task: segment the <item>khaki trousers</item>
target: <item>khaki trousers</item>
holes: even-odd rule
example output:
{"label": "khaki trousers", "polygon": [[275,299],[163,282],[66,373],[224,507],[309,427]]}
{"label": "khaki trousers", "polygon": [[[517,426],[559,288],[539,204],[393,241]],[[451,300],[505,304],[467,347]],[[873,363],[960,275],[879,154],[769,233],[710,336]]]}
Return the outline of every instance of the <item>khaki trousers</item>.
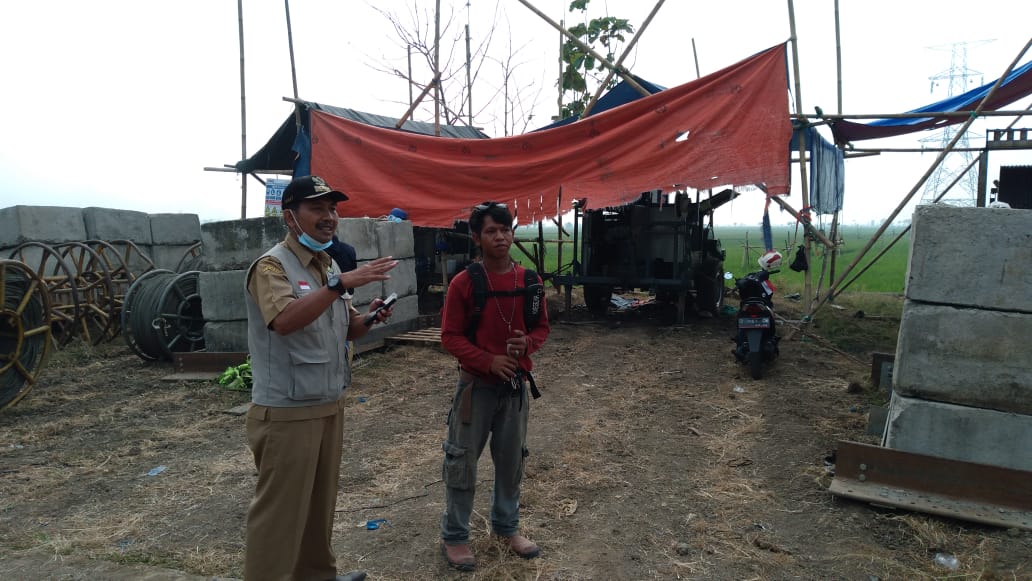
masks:
{"label": "khaki trousers", "polygon": [[330,415],[310,419],[311,409],[271,408],[253,405],[247,416],[247,436],[258,473],[255,496],[248,510],[244,577],[245,581],[331,581],[336,575],[336,561],[331,542],[341,460],[343,435],[342,400],[328,405]]}

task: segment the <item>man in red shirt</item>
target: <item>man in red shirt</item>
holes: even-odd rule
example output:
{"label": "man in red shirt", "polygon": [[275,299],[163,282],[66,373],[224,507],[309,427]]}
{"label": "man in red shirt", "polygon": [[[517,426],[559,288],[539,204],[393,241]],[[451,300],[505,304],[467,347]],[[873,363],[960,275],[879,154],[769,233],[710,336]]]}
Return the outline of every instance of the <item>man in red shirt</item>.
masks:
{"label": "man in red shirt", "polygon": [[533,369],[530,354],[541,348],[549,333],[546,307],[542,304],[540,317],[533,329],[528,329],[523,315],[525,295],[510,292],[524,287],[524,269],[510,258],[509,251],[513,242],[512,215],[503,203],[486,202],[475,207],[469,219],[470,233],[475,244],[480,247],[488,294],[472,339],[468,336],[474,316],[473,281],[468,270],[460,272],[449,285],[442,315],[441,340],[444,347],[459,360],[460,374],[448,421],[448,436],[443,446],[445,454],[443,472],[447,503],[441,522],[444,557],[452,567],[467,572],[475,567],[475,558],[469,547],[469,522],[474,499],[478,460],[490,435],[490,448],[495,470],[491,515],[493,533],[504,540],[518,556],[529,559],[540,555],[540,548],[518,532],[520,486],[528,453],[526,445],[529,404],[526,376]]}

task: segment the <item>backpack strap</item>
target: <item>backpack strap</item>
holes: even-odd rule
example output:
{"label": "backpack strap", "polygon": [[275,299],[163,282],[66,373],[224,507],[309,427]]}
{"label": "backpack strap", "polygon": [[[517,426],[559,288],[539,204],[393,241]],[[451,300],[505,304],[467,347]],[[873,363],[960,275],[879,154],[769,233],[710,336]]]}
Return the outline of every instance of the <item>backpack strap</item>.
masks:
{"label": "backpack strap", "polygon": [[544,296],[545,292],[544,287],[539,280],[538,274],[534,270],[526,269],[524,279],[524,288],[519,291],[524,297],[524,303],[523,305],[525,326],[528,332],[535,328],[540,320],[541,312],[544,302]]}
{"label": "backpack strap", "polygon": [[533,270],[525,269],[524,278],[524,287],[505,291],[488,291],[487,276],[482,264],[478,262],[474,262],[467,265],[466,269],[471,280],[473,292],[473,308],[470,323],[466,330],[466,336],[472,343],[476,343],[475,338],[487,297],[511,296],[522,296],[524,300],[524,322],[528,332],[538,325],[540,320],[544,294],[544,286],[540,283],[538,274]]}
{"label": "backpack strap", "polygon": [[481,263],[477,262],[473,262],[466,266],[466,270],[472,282],[473,296],[473,308],[471,320],[466,330],[466,335],[470,342],[476,344],[475,338],[476,333],[487,297],[487,286],[486,273]]}

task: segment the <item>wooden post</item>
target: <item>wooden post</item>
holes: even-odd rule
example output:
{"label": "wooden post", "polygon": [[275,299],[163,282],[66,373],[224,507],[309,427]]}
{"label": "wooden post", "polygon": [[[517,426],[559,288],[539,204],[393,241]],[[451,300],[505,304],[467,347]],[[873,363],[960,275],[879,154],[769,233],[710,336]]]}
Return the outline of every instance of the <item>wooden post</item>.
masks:
{"label": "wooden post", "polygon": [[426,96],[432,88],[434,88],[437,84],[438,79],[435,78],[423,89],[421,93],[414,102],[412,102],[409,108],[397,122],[395,127],[400,129],[414,111],[414,110]]}
{"label": "wooden post", "polygon": [[543,220],[538,221],[538,234],[540,249],[539,259],[540,261],[537,267],[539,273],[545,273],[545,262],[546,248],[543,230]]}
{"label": "wooden post", "polygon": [[747,269],[748,267],[750,254],[749,235],[749,231],[746,231],[746,235],[745,240],[743,244],[743,250],[742,267]]}
{"label": "wooden post", "polygon": [[[291,74],[293,90],[293,96],[295,100],[299,98],[294,53],[292,39],[292,30],[289,5],[289,0],[284,0],[286,16],[286,21],[288,37],[288,47],[291,66]],[[295,118],[296,126],[300,128],[301,124],[301,113],[299,108],[295,106]]]}
{"label": "wooden post", "polygon": [[435,107],[434,126],[435,136],[440,136],[440,117],[441,93],[439,80],[440,78],[440,63],[439,59],[440,49],[440,0],[437,0],[435,12],[435,32],[434,55],[434,85]]}
{"label": "wooden post", "polygon": [[[797,112],[802,112],[801,86],[798,56],[798,41],[795,24],[793,0],[788,0],[790,31],[790,39],[792,43],[793,67],[793,73],[795,89],[796,107]],[[808,179],[806,167],[806,146],[805,131],[800,131],[798,142],[800,161],[799,165],[800,171],[800,181],[802,205],[805,212],[809,209]],[[812,281],[811,272],[808,268],[804,274],[804,309],[809,311],[813,299],[812,292]],[[804,251],[808,263],[810,262],[811,244],[809,236],[804,236]],[[808,231],[815,230],[809,224],[809,218],[800,216],[799,219],[804,223],[804,227],[809,226]]]}
{"label": "wooden post", "polygon": [[[241,111],[241,160],[247,159],[246,136],[246,99],[245,68],[244,35],[243,17],[242,0],[238,0],[238,30],[240,62],[240,89]],[[246,219],[247,189],[247,185],[248,177],[246,173],[241,176],[241,220]]]}
{"label": "wooden post", "polygon": [[691,41],[692,43],[692,47],[695,67],[696,73],[696,79],[701,78],[700,68],[699,65],[694,36]]}
{"label": "wooden post", "polygon": [[[472,127],[473,121],[472,89],[471,74],[471,59],[470,36],[470,31],[469,24],[466,24],[465,29],[466,53],[466,63],[465,61],[467,88],[468,120],[468,125]],[[467,11],[469,5],[467,3]]]}

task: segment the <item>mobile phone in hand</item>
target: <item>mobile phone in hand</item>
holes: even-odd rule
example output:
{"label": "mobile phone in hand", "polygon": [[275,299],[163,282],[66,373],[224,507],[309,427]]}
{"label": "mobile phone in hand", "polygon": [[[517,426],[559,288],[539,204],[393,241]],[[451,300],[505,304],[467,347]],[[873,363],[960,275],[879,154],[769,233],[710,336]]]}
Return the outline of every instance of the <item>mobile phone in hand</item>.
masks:
{"label": "mobile phone in hand", "polygon": [[375,323],[379,314],[382,310],[389,309],[394,305],[397,300],[397,293],[391,293],[384,301],[383,303],[365,317],[364,322],[365,326],[370,327]]}

